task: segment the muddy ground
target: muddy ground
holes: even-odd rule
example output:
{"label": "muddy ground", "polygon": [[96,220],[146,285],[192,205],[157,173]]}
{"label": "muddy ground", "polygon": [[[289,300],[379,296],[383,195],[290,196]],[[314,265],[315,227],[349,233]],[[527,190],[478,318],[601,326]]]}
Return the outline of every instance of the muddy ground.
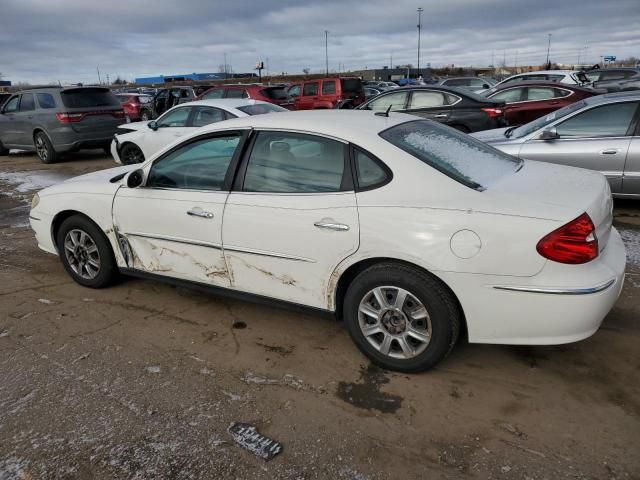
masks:
{"label": "muddy ground", "polygon": [[[16,154],[0,159],[0,479],[92,478],[177,479],[415,479],[627,479],[640,477],[640,202],[616,203],[616,222],[629,248],[628,276],[621,297],[599,331],[587,341],[558,347],[530,348],[460,344],[440,368],[418,375],[387,373],[371,366],[352,344],[343,326],[335,320],[211,296],[148,281],[125,279],[117,286],[103,290],[84,289],[71,281],[56,257],[38,251],[27,220],[31,191],[66,177],[113,166],[101,153],[84,152],[53,166],[41,164],[33,154]],[[248,422],[284,446],[282,453],[268,463],[235,445],[227,429],[234,422]]]}

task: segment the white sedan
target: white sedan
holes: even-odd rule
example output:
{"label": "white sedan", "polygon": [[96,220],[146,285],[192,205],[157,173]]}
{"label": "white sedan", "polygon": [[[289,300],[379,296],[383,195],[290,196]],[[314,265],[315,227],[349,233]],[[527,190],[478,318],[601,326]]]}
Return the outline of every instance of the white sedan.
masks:
{"label": "white sedan", "polygon": [[625,248],[612,222],[612,201],[608,183],[600,173],[545,163],[519,160],[440,124],[403,114],[360,111],[308,111],[240,118],[205,127],[181,139],[143,163],[84,175],[43,190],[34,197],[30,218],[40,249],[58,255],[71,278],[85,287],[101,288],[114,282],[119,273],[167,281],[337,313],[356,344],[377,365],[411,373],[428,368],[443,359],[453,347],[461,330],[466,330],[470,342],[510,344],[559,344],[580,340],[594,334],[618,297],[624,281]]}
{"label": "white sedan", "polygon": [[176,106],[166,112],[156,120],[130,123],[119,126],[123,133],[115,135],[111,145],[111,153],[116,163],[123,164],[130,164],[141,163],[161,149],[183,136],[201,127],[214,123],[234,118],[270,113],[289,111],[281,107],[264,101],[241,99],[217,99],[190,102]]}

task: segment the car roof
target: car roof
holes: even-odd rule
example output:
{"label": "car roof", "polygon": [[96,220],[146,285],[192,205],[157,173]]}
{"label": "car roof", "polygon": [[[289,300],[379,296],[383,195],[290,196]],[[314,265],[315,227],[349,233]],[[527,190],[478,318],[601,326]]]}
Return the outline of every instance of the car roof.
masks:
{"label": "car roof", "polygon": [[578,91],[591,92],[595,94],[593,91],[576,85],[560,83],[555,81],[541,80],[530,80],[514,83],[504,84],[496,86],[491,89],[492,93],[508,89],[529,86],[552,87]]}
{"label": "car roof", "polygon": [[636,90],[636,91],[621,92],[611,93],[590,97],[584,100],[587,105],[591,105],[603,103],[612,103],[620,101],[632,100],[640,100],[640,91]]}
{"label": "car roof", "polygon": [[538,74],[568,74],[577,73],[581,71],[579,70],[540,70],[538,71],[524,72],[519,74],[515,74],[510,77],[509,78],[517,76],[527,75]]}

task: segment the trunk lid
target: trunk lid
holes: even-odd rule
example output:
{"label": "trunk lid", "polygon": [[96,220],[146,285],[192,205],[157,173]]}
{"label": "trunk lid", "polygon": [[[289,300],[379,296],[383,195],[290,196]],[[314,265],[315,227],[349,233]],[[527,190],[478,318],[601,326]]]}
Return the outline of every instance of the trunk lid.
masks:
{"label": "trunk lid", "polygon": [[117,126],[124,121],[124,111],[117,97],[108,88],[94,87],[82,87],[80,88],[72,88],[61,91],[61,97],[65,108],[63,113],[69,116],[73,120],[67,123],[78,133],[93,133],[97,136],[112,135]]}

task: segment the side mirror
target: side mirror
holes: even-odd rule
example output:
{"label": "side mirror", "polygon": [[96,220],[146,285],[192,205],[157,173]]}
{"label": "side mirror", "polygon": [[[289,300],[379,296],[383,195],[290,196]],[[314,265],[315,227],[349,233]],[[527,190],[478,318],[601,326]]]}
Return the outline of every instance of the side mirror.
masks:
{"label": "side mirror", "polygon": [[142,185],[144,177],[144,172],[141,168],[136,170],[132,171],[129,175],[127,179],[127,184],[128,188],[136,188]]}
{"label": "side mirror", "polygon": [[156,122],[157,121],[151,121],[147,124],[149,128],[155,131],[159,130],[158,129],[158,126]]}
{"label": "side mirror", "polygon": [[491,88],[490,87],[490,85],[485,83],[485,84],[482,85],[482,88],[487,89]]}
{"label": "side mirror", "polygon": [[543,130],[539,138],[539,139],[547,141],[556,139],[560,138],[560,136],[557,132],[557,131],[556,127],[550,127],[550,128]]}

